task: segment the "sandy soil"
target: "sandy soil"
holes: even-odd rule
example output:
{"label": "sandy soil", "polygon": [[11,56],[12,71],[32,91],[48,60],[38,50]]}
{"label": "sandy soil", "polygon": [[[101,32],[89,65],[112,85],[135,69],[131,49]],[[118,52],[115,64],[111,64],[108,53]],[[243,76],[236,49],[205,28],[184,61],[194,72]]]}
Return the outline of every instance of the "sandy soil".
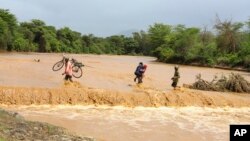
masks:
{"label": "sandy soil", "polygon": [[[18,112],[26,118],[32,120],[43,121],[65,127],[71,131],[81,134],[85,133],[101,140],[116,141],[126,141],[124,140],[138,141],[178,140],[228,140],[228,130],[229,124],[242,123],[250,123],[250,94],[245,94],[210,92],[200,91],[183,88],[174,91],[171,87],[171,78],[174,72],[174,65],[165,64],[156,62],[155,58],[149,57],[113,56],[101,55],[67,55],[83,62],[87,66],[83,68],[83,77],[79,79],[74,79],[75,83],[64,83],[62,74],[63,70],[56,72],[51,71],[53,64],[62,58],[62,54],[45,54],[29,53],[25,54],[9,53],[0,54],[0,97],[1,107]],[[200,73],[204,79],[212,80],[214,75],[219,74],[230,74],[232,71],[218,69],[184,66],[180,66],[180,73],[181,77],[179,85],[194,83],[196,75]],[[137,85],[133,82],[135,66],[141,61],[149,65],[146,74],[143,85]],[[242,75],[250,82],[250,74],[245,72],[239,72],[233,71]],[[158,107],[160,108],[138,108],[139,107]],[[100,105],[109,105],[106,108],[100,107]],[[124,106],[121,108],[114,108],[114,106]],[[59,106],[61,105],[76,105],[74,106]],[[40,62],[33,61],[40,58]],[[96,105],[90,108],[89,105]]]}

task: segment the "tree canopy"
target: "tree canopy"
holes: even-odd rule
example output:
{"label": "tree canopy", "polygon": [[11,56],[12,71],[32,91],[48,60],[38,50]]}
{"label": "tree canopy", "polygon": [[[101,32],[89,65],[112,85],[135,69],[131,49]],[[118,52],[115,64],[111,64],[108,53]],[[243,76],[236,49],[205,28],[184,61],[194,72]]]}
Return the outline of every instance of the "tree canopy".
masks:
{"label": "tree canopy", "polygon": [[234,22],[231,20],[226,20],[222,21],[217,15],[214,26],[214,30],[210,31],[205,26],[203,29],[195,27],[187,27],[184,25],[172,25],[161,23],[155,23],[154,25],[150,25],[147,31],[142,30],[134,33],[130,36],[118,35],[114,35],[107,37],[97,37],[92,34],[84,35],[67,27],[56,29],[54,26],[48,25],[43,21],[38,19],[34,19],[26,22],[18,22],[15,16],[7,10],[3,9],[0,9],[0,50],[16,51],[21,52],[57,52],[80,53],[105,54],[114,54],[121,55],[125,54],[132,55],[147,55],[157,57],[159,61],[169,63],[192,64],[196,64],[206,66],[212,66],[217,65],[231,67],[241,67],[250,69],[250,20],[243,22]]}

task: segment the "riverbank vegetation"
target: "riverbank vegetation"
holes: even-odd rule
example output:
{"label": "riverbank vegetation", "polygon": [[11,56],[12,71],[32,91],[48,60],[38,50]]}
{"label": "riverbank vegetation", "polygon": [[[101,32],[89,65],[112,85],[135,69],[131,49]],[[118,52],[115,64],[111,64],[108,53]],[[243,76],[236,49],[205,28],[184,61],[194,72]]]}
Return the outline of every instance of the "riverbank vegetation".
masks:
{"label": "riverbank vegetation", "polygon": [[0,50],[24,52],[57,52],[80,53],[107,54],[114,54],[143,55],[156,56],[160,62],[186,64],[205,66],[216,66],[234,68],[241,68],[250,70],[250,19],[245,22],[234,22],[231,20],[227,20],[221,21],[217,15],[212,31],[207,28],[187,27],[184,25],[171,25],[160,23],[156,23],[150,26],[147,31],[134,32],[131,36],[117,35],[106,37],[98,37],[91,34],[85,35],[66,27],[57,29],[53,26],[49,25],[42,21],[37,19],[25,22],[18,22],[15,16],[7,10],[3,9],[0,9]]}

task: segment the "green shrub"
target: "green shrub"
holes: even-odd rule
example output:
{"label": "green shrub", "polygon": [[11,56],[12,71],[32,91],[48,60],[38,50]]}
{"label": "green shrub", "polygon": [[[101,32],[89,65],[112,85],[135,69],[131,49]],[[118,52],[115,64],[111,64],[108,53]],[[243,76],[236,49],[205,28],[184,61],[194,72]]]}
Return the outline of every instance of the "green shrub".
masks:
{"label": "green shrub", "polygon": [[249,69],[250,69],[250,55],[248,55],[244,57],[243,62],[244,66]]}
{"label": "green shrub", "polygon": [[227,54],[223,56],[217,58],[217,64],[225,66],[229,66],[234,67],[240,65],[242,61],[238,56],[237,54]]}
{"label": "green shrub", "polygon": [[154,53],[160,61],[167,62],[168,62],[169,59],[174,56],[174,52],[171,48],[165,47],[164,45],[162,46],[161,46],[156,49]]}
{"label": "green shrub", "polygon": [[14,50],[19,51],[31,51],[33,50],[29,48],[29,44],[28,40],[21,38],[17,38],[14,42]]}

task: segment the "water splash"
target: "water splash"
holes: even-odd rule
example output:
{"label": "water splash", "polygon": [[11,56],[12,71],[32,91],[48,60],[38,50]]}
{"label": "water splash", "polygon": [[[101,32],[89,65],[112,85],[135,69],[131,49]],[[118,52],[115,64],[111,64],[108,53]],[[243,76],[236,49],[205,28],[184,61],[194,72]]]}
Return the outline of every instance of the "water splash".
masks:
{"label": "water splash", "polygon": [[[141,140],[146,139],[140,134],[150,134],[149,138],[157,140],[155,136],[159,136],[171,135],[175,139],[179,138],[178,134],[183,134],[187,137],[194,135],[192,139],[205,140],[211,139],[212,140],[227,140],[228,138],[229,124],[239,124],[250,123],[250,107],[234,108],[227,107],[221,108],[189,107],[161,107],[155,108],[139,107],[131,108],[120,106],[97,106],[91,105],[87,106],[77,105],[73,106],[67,105],[59,105],[55,106],[47,105],[31,106],[5,106],[6,109],[17,111],[22,115],[28,119],[44,121],[61,126],[68,125],[72,123],[78,123],[77,127],[71,126],[72,127],[64,126],[67,128],[78,133],[82,134],[87,132],[89,135],[99,137],[104,134],[106,134],[105,139],[109,140],[113,138],[116,139],[116,132],[123,132],[127,136],[132,136],[136,137],[136,140]],[[89,126],[94,126],[91,128],[85,128],[86,124]],[[47,120],[43,117],[50,117]],[[54,121],[64,121],[60,123]],[[98,134],[93,133],[97,130]]]}

